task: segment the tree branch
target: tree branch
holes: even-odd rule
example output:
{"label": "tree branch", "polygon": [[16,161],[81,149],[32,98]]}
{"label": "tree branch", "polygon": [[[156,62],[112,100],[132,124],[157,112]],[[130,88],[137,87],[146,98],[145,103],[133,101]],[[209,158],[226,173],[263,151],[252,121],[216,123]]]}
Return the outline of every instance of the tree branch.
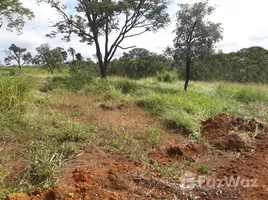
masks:
{"label": "tree branch", "polygon": [[118,44],[118,48],[125,50],[133,48],[137,47],[135,45],[133,46],[126,47],[122,47],[119,45]]}

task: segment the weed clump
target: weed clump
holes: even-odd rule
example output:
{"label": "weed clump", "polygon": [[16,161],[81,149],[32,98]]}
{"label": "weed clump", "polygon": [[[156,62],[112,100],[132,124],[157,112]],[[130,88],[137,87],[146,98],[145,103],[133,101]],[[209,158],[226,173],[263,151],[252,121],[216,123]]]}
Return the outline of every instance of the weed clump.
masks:
{"label": "weed clump", "polygon": [[161,82],[171,83],[175,81],[177,79],[177,75],[173,73],[166,71],[162,71],[164,72],[158,72],[157,75],[157,80]]}
{"label": "weed clump", "polygon": [[27,105],[29,104],[31,100],[30,95],[31,97],[31,92],[34,86],[34,82],[31,78],[27,77],[19,76],[0,76],[0,128],[3,128],[13,124],[16,124],[20,120],[22,115],[25,110]]}
{"label": "weed clump", "polygon": [[51,177],[59,167],[63,165],[66,160],[71,158],[77,151],[75,144],[71,143],[64,143],[60,144],[55,140],[50,141],[46,140],[44,141],[32,141],[29,146],[28,151],[29,161],[28,168],[25,174],[24,173],[23,181],[28,184],[34,186],[50,186],[52,183]]}

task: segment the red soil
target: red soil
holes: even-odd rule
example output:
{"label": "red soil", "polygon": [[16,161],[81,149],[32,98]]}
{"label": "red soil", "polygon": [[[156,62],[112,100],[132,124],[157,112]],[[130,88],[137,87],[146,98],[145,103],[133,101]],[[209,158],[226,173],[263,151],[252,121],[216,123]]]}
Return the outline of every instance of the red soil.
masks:
{"label": "red soil", "polygon": [[[153,162],[157,162],[168,166],[174,162],[179,162],[187,159],[191,159],[197,163],[202,163],[210,169],[206,178],[222,179],[233,176],[243,179],[257,179],[257,187],[244,187],[241,184],[236,187],[207,187],[205,182],[201,187],[196,186],[190,190],[182,188],[179,181],[166,180],[152,172],[148,171],[148,167],[139,160],[131,160],[121,153],[100,149],[88,149],[67,163],[55,178],[58,180],[50,190],[37,189],[37,191],[27,194],[11,194],[5,199],[10,200],[79,200],[104,199],[109,200],[130,199],[174,199],[174,194],[180,199],[187,199],[191,193],[200,197],[200,199],[220,200],[224,199],[263,200],[268,200],[268,180],[266,176],[268,173],[268,134],[266,125],[254,119],[240,117],[235,117],[224,114],[215,117],[202,122],[202,127],[201,134],[210,144],[217,148],[209,148],[202,142],[191,142],[182,135],[166,132],[159,120],[153,119],[135,105],[117,106],[113,107],[96,105],[93,100],[88,98],[88,96],[74,95],[68,97],[68,105],[52,106],[52,108],[65,114],[72,114],[72,119],[77,122],[98,125],[106,127],[120,127],[132,133],[139,132],[143,132],[149,126],[155,127],[163,131],[163,145],[158,149],[153,149],[150,154]],[[73,115],[76,113],[83,113],[80,115]],[[79,106],[69,106],[74,104]]]}

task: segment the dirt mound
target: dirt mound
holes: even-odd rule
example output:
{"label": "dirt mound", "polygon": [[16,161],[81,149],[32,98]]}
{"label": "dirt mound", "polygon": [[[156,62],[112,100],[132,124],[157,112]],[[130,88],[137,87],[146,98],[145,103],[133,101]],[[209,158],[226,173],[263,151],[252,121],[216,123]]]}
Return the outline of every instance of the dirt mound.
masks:
{"label": "dirt mound", "polygon": [[26,194],[22,194],[18,193],[16,194],[11,194],[6,197],[6,200],[54,200],[56,195],[54,192],[55,191],[51,191],[38,189],[35,192]]}
{"label": "dirt mound", "polygon": [[198,143],[191,143],[187,144],[184,148],[177,146],[172,146],[167,148],[157,149],[153,149],[150,154],[152,158],[152,161],[155,162],[163,164],[173,163],[171,162],[178,161],[188,159],[192,160],[195,157],[206,151],[206,148],[204,144],[200,142],[196,142]]}
{"label": "dirt mound", "polygon": [[202,126],[201,131],[202,136],[208,139],[216,139],[221,136],[226,135],[231,128],[231,123],[230,125],[231,120],[231,116],[230,116],[226,114],[221,114],[219,115],[202,122]]}
{"label": "dirt mound", "polygon": [[203,153],[207,150],[207,148],[203,142],[193,142],[189,143],[185,146],[183,150],[184,154],[188,157],[194,157],[199,155]]}
{"label": "dirt mound", "polygon": [[267,131],[267,125],[264,123],[259,121],[254,118],[242,117],[236,117],[225,114],[221,114],[202,122],[201,135],[209,141],[213,145],[222,149],[231,150],[240,150],[250,148],[255,148],[252,140],[259,134]]}

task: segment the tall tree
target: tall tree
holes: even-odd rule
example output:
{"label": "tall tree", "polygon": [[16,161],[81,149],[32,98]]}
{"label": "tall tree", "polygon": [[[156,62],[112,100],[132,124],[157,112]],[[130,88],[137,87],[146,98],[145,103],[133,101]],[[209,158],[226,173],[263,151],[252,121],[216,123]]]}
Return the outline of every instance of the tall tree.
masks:
{"label": "tall tree", "polygon": [[[130,47],[122,47],[121,44],[124,39],[133,37],[150,31],[154,32],[163,27],[169,22],[169,17],[166,11],[169,0],[118,0],[120,1],[112,0],[77,0],[77,5],[75,6],[75,10],[63,4],[64,0],[38,0],[38,2],[44,2],[49,3],[52,7],[56,9],[61,16],[60,20],[54,24],[57,29],[47,36],[53,37],[58,33],[65,34],[64,38],[68,41],[70,40],[71,34],[75,34],[80,37],[81,42],[86,42],[88,45],[95,44],[96,52],[101,75],[102,78],[106,78],[107,74],[107,68],[114,55],[118,48],[125,49],[132,48]],[[104,39],[104,45],[102,48],[99,41],[102,35]],[[116,37],[112,42],[110,36],[112,34]],[[68,13],[78,13],[73,15]]]}
{"label": "tall tree", "polygon": [[24,17],[25,18],[26,16],[29,20],[33,18],[34,16],[33,12],[30,9],[23,7],[22,2],[21,4],[20,0],[1,0],[0,3],[0,26],[1,28],[5,21],[7,22],[7,29],[11,31],[15,29],[20,34],[25,23]]}
{"label": "tall tree", "polygon": [[212,14],[215,9],[214,7],[210,6],[208,1],[191,4],[179,4],[180,10],[176,14],[176,27],[175,31],[176,35],[173,41],[175,50],[175,58],[184,60],[186,64],[186,75],[184,89],[186,91],[188,87],[188,83],[190,78],[190,70],[193,59],[194,59],[214,50],[214,44],[222,39],[222,29],[220,23],[214,23],[208,20],[207,17]]}
{"label": "tall tree", "polygon": [[22,48],[17,46],[14,44],[12,44],[6,52],[7,57],[5,58],[5,62],[9,64],[10,62],[14,60],[16,62],[17,62],[19,69],[21,70],[23,65],[28,64],[31,62],[32,58],[32,56],[30,52],[26,52],[27,50],[26,48]]}
{"label": "tall tree", "polygon": [[53,74],[55,69],[58,68],[60,69],[61,64],[62,66],[63,61],[63,57],[59,48],[55,48],[53,49],[48,45],[50,44],[45,43],[36,48],[36,49],[38,53],[36,60],[36,63],[41,64],[48,68],[48,69],[53,76]]}
{"label": "tall tree", "polygon": [[76,52],[74,48],[72,47],[71,47],[67,50],[68,52],[71,56],[73,60],[74,63],[75,60],[75,54]]}

